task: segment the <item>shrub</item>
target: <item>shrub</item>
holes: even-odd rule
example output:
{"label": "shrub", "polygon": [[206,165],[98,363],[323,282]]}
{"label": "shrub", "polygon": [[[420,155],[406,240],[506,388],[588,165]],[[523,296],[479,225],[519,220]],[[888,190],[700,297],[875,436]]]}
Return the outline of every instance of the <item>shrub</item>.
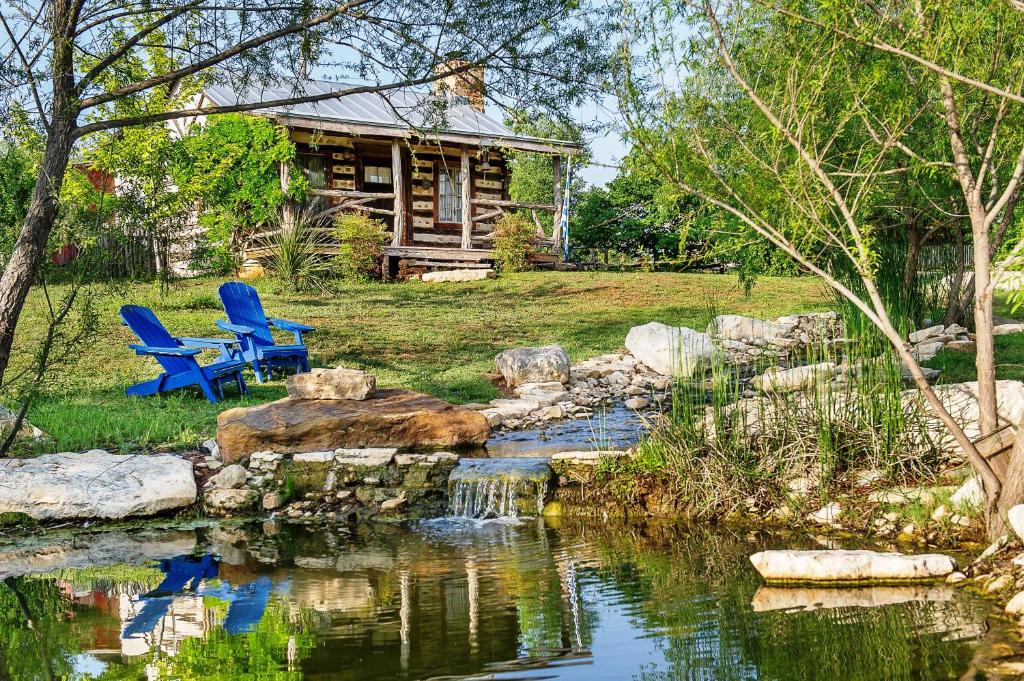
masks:
{"label": "shrub", "polygon": [[269,236],[263,241],[269,250],[269,256],[264,264],[266,270],[273,276],[283,280],[291,291],[314,290],[327,291],[327,280],[331,274],[330,261],[323,253],[324,243],[322,221],[301,210],[295,217],[293,224],[286,224],[279,218]]}
{"label": "shrub", "polygon": [[384,223],[361,214],[340,214],[335,221],[335,236],[340,246],[339,252],[335,259],[338,275],[347,280],[363,281],[380,278],[385,246],[390,242],[390,236]]}
{"label": "shrub", "polygon": [[503,272],[521,272],[530,269],[529,255],[533,252],[533,243],[536,237],[534,226],[523,215],[513,214],[504,214],[498,218],[493,234],[493,242],[494,260],[498,269]]}

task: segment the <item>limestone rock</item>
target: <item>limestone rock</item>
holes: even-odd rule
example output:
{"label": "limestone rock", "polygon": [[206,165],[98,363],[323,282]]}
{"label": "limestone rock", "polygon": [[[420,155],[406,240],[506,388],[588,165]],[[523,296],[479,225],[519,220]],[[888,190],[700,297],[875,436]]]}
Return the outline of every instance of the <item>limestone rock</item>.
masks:
{"label": "limestone rock", "polygon": [[1012,597],[1005,607],[1005,612],[1008,614],[1017,616],[1024,615],[1024,591],[1020,592]]}
{"label": "limestone rock", "polygon": [[925,362],[935,357],[944,346],[943,342],[937,341],[933,342],[930,341],[919,344],[911,349],[911,353],[918,362]]}
{"label": "limestone rock", "polygon": [[259,451],[302,452],[376,446],[406,448],[453,448],[484,445],[490,434],[490,427],[483,413],[452,406],[440,399],[410,391],[390,389],[377,391],[370,399],[361,401],[345,400],[296,400],[288,398],[257,406],[226,410],[219,415],[217,439],[226,462],[233,462]]}
{"label": "limestone rock", "polygon": [[1024,333],[1024,323],[1007,323],[1005,324],[1000,324],[993,327],[993,335],[1005,335],[1019,333]]}
{"label": "limestone rock", "polygon": [[541,347],[523,347],[506,350],[498,354],[495,359],[498,371],[501,373],[509,387],[514,387],[530,383],[543,383],[556,382],[564,384],[570,381],[571,363],[568,353],[557,344]]}
{"label": "limestone rock", "polygon": [[649,405],[649,399],[642,397],[633,397],[624,401],[624,406],[627,408],[633,410],[641,410],[646,409]]}
{"label": "limestone rock", "polygon": [[197,492],[190,461],[171,455],[114,455],[102,450],[92,450],[87,452],[51,454],[24,460],[0,460],[0,512],[22,513],[39,520],[76,518],[83,519],[96,518],[115,519],[136,516],[147,516],[191,505],[196,499]]}
{"label": "limestone rock", "polygon": [[809,582],[896,581],[909,580],[922,580],[944,578],[957,569],[954,560],[948,556],[937,554],[927,554],[910,556],[898,553],[884,553],[866,550],[769,550],[753,554],[750,559],[758,573],[768,582],[804,581]]}
{"label": "limestone rock", "polygon": [[[31,440],[38,443],[48,441],[52,444],[50,437],[40,429],[34,426],[25,418],[22,422],[16,440]],[[6,406],[0,405],[0,436],[6,437],[17,419],[17,414]]]}
{"label": "limestone rock", "polygon": [[210,513],[225,515],[248,511],[253,507],[258,497],[258,493],[254,490],[249,488],[237,489],[231,489],[215,488],[207,492],[204,496],[204,505]]}
{"label": "limestone rock", "polygon": [[755,377],[752,381],[753,387],[764,392],[785,393],[809,389],[819,382],[830,380],[839,373],[839,368],[833,362],[823,362],[818,364],[801,366],[790,369],[782,369],[778,367],[771,367],[760,376]]}
{"label": "limestone rock", "polygon": [[[978,383],[974,382],[941,385],[934,388],[934,392],[949,412],[963,427],[966,434],[972,439],[979,437],[980,433],[978,422]],[[996,384],[997,398],[997,411],[1001,421],[1019,427],[1024,419],[1024,382],[1011,380],[997,380]],[[909,390],[901,393],[901,398],[907,411],[919,410],[935,420],[932,436],[936,444],[941,450],[950,452],[959,451],[959,447],[945,429],[932,414],[930,407],[924,402],[918,390]]]}
{"label": "limestone rock", "polygon": [[1024,539],[1024,504],[1020,504],[1012,507],[1007,513],[1007,519],[1014,533],[1020,538]]}
{"label": "limestone rock", "polygon": [[247,476],[245,468],[238,464],[233,464],[226,467],[218,473],[210,478],[207,484],[213,487],[223,489],[234,489],[239,488],[245,485]]}
{"label": "limestone rock", "polygon": [[797,319],[791,318],[777,322],[771,322],[738,315],[718,315],[714,320],[715,336],[735,341],[742,341],[750,339],[761,339],[771,342],[792,332],[798,325]]}
{"label": "limestone rock", "polygon": [[365,400],[373,394],[376,388],[376,379],[374,375],[358,370],[339,367],[333,369],[315,368],[309,372],[292,375],[286,381],[286,386],[289,397],[297,399]]}
{"label": "limestone rock", "polygon": [[473,269],[440,270],[432,272],[428,272],[421,275],[420,279],[425,282],[444,283],[456,283],[476,281],[495,278],[497,273],[492,269],[486,269],[477,268]]}
{"label": "limestone rock", "polygon": [[984,500],[984,493],[981,480],[979,476],[972,476],[951,495],[950,500],[955,507],[966,506],[974,508],[981,508]]}
{"label": "limestone rock", "polygon": [[942,324],[937,325],[918,330],[909,334],[908,339],[911,343],[915,344],[920,343],[934,337],[942,335],[945,329]]}
{"label": "limestone rock", "polygon": [[405,492],[402,492],[399,496],[394,498],[383,501],[380,506],[380,510],[383,512],[395,511],[405,506],[407,502],[407,498]]}
{"label": "limestone rock", "polygon": [[842,507],[836,502],[831,502],[817,511],[808,514],[807,519],[811,522],[823,525],[831,525],[836,523],[842,511]]}
{"label": "limestone rock", "polygon": [[542,406],[550,406],[566,400],[570,397],[563,384],[557,381],[551,381],[542,383],[525,383],[515,388],[515,392],[521,399],[528,400],[535,402]]}
{"label": "limestone rock", "polygon": [[277,491],[271,491],[263,495],[261,505],[266,510],[275,510],[284,504],[284,498],[281,492]]}
{"label": "limestone rock", "polygon": [[664,376],[692,377],[698,369],[705,364],[712,354],[712,344],[709,335],[684,327],[673,327],[657,322],[650,323],[630,329],[625,342],[626,347],[636,359],[655,372]]}

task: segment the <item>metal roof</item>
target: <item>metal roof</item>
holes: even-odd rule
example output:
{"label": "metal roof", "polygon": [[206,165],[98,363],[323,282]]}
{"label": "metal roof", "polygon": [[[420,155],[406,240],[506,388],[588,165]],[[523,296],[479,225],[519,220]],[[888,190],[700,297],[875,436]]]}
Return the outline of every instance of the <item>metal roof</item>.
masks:
{"label": "metal roof", "polygon": [[[428,131],[432,133],[453,133],[506,141],[519,141],[575,148],[575,143],[520,135],[466,103],[449,102],[447,107],[438,106],[439,98],[427,91],[406,87],[379,93],[357,93],[306,103],[260,109],[254,113],[276,117],[310,119],[392,128],[397,132]],[[269,84],[254,84],[238,89],[227,83],[218,83],[207,87],[204,92],[216,105],[224,106],[322,94],[357,86],[321,80],[298,80]]]}

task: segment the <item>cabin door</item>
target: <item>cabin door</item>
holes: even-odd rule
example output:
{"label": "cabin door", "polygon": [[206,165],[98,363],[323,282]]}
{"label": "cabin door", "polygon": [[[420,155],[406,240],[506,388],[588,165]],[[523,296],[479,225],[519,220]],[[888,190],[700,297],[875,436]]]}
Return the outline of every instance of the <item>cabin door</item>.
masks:
{"label": "cabin door", "polygon": [[[391,160],[383,158],[365,158],[363,164],[363,191],[375,193],[394,193]],[[394,207],[394,199],[376,199],[367,205],[380,209],[391,211]],[[377,213],[374,213],[370,216],[379,219],[387,225],[389,229],[393,229],[395,217]]]}

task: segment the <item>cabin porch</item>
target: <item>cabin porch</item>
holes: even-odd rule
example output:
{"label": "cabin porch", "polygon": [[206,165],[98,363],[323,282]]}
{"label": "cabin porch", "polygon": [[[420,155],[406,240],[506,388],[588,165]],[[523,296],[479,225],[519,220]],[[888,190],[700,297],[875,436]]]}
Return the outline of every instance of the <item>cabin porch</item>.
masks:
{"label": "cabin porch", "polygon": [[[288,126],[297,150],[296,162],[311,186],[305,210],[323,218],[342,212],[363,212],[385,223],[392,237],[386,252],[389,272],[395,276],[401,267],[428,268],[489,267],[495,219],[507,211],[528,211],[537,227],[538,261],[557,262],[561,251],[559,221],[562,189],[561,158],[556,149],[532,142],[515,145],[529,151],[552,154],[555,203],[549,204],[527,204],[511,201],[508,192],[508,165],[505,150],[511,148],[508,141],[460,135],[458,140],[445,139],[425,140],[409,136],[391,137],[354,129],[347,135],[337,131]],[[252,242],[244,256],[258,259],[268,254],[267,248]],[[287,166],[281,166],[282,187],[288,188]],[[324,252],[336,251],[337,244],[323,243]]]}

